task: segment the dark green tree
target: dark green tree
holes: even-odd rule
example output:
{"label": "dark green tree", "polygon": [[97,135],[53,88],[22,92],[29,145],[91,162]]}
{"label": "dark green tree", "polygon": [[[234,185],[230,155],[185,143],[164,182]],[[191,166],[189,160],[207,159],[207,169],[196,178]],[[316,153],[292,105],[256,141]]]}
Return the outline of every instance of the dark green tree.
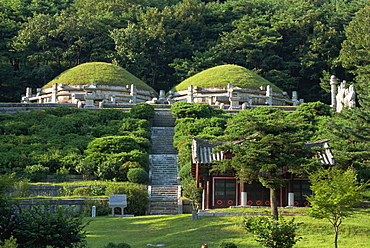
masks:
{"label": "dark green tree", "polygon": [[243,111],[230,120],[225,131],[226,135],[219,138],[231,140],[235,142],[219,146],[215,150],[222,151],[227,151],[234,155],[232,157],[221,161],[214,166],[213,170],[224,172],[228,170],[235,170],[236,177],[242,182],[251,182],[256,179],[264,186],[270,190],[271,215],[278,220],[277,200],[276,193],[279,188],[286,185],[287,181],[284,177],[285,172],[296,173],[302,173],[309,167],[317,164],[317,160],[313,158],[314,152],[304,147],[304,142],[309,139],[311,126],[303,121],[299,118],[292,118],[284,111],[267,107],[261,107]]}
{"label": "dark green tree", "polygon": [[370,70],[369,58],[370,54],[369,50],[370,46],[370,40],[368,37],[369,31],[370,33],[370,28],[368,24],[370,19],[370,6],[366,6],[356,13],[355,18],[350,22],[349,26],[345,29],[346,39],[342,42],[342,47],[339,58],[344,67],[351,69],[351,71],[356,77],[355,86],[356,84],[356,89],[360,94],[359,99],[364,98],[365,102],[368,95],[369,89]]}
{"label": "dark green tree", "polygon": [[13,235],[17,240],[18,247],[46,247],[50,246],[55,247],[74,247],[74,245],[84,243],[85,241],[86,234],[83,229],[88,224],[83,224],[82,217],[79,217],[72,209],[59,206],[52,206],[47,203],[39,204],[30,209],[25,210],[20,214],[17,217],[21,224],[16,227],[13,231]]}

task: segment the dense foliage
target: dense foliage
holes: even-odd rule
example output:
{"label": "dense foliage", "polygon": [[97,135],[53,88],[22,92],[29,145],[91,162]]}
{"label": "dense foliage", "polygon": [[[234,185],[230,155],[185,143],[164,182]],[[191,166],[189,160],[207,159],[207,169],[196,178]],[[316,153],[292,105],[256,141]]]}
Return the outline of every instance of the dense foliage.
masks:
{"label": "dense foliage", "polygon": [[243,218],[243,227],[249,232],[255,234],[256,241],[260,243],[263,247],[270,248],[290,248],[294,246],[301,238],[297,236],[296,232],[300,224],[294,222],[294,218],[288,221],[281,217],[278,221],[271,216],[263,216],[253,217],[245,215]]}
{"label": "dense foliage", "polygon": [[318,161],[312,157],[316,154],[309,149],[305,148],[304,143],[311,138],[313,127],[306,121],[295,113],[294,117],[282,110],[268,107],[259,107],[252,109],[247,109],[240,112],[230,119],[225,130],[225,135],[219,139],[225,140],[234,141],[217,147],[215,151],[226,151],[232,153],[233,157],[219,161],[214,165],[212,170],[219,171],[224,173],[231,170],[235,171],[236,177],[243,182],[251,183],[254,179],[270,190],[271,214],[278,219],[276,200],[276,192],[280,187],[284,187],[289,180],[284,177],[284,170],[291,173],[300,174],[313,166],[318,165]]}
{"label": "dense foliage", "polygon": [[[0,0],[0,101],[18,101],[27,86],[34,88],[41,87],[65,70],[80,64],[93,61],[112,62],[120,65],[157,90],[162,89],[168,90],[183,80],[196,73],[217,65],[228,64],[236,64],[254,71],[287,92],[298,90],[299,96],[308,101],[317,100],[328,101],[328,95],[318,86],[323,79],[323,88],[328,88],[328,75],[335,74],[341,78],[351,79],[351,75],[337,61],[343,40],[351,38],[351,29],[346,37],[346,27],[358,11],[363,9],[368,3],[362,0],[281,1],[267,0],[237,0],[217,1],[185,0],[160,1],[154,0],[127,1],[95,0],[22,0],[16,1]],[[358,13],[358,21],[362,18]]]}
{"label": "dense foliage", "polygon": [[84,242],[86,235],[83,229],[87,224],[83,224],[82,217],[76,214],[73,209],[60,206],[53,206],[47,203],[39,203],[38,205],[34,205],[32,208],[21,211],[16,205],[12,205],[8,210],[9,213],[5,215],[2,214],[0,220],[0,240],[3,241],[13,237],[19,247],[73,247]]}
{"label": "dense foliage", "polygon": [[35,181],[40,180],[48,174],[56,174],[63,179],[62,175],[73,174],[80,174],[85,176],[94,175],[101,179],[108,179],[127,180],[126,174],[129,168],[138,167],[148,170],[149,159],[148,155],[151,145],[150,141],[149,124],[147,120],[132,118],[128,112],[110,109],[95,111],[59,107],[55,109],[37,110],[0,116],[0,173],[15,173],[19,176],[25,177]]}
{"label": "dense foliage", "polygon": [[177,118],[175,125],[174,145],[178,151],[178,161],[180,169],[179,175],[181,179],[182,192],[183,196],[191,200],[192,201],[193,209],[199,209],[201,202],[201,197],[202,193],[201,189],[196,188],[195,180],[190,176],[191,167],[191,150],[192,138],[194,137],[212,140],[223,134],[223,132],[226,127],[226,123],[229,116],[225,114],[222,110],[215,109],[207,104],[190,103],[182,102],[177,102],[171,106],[172,115]]}

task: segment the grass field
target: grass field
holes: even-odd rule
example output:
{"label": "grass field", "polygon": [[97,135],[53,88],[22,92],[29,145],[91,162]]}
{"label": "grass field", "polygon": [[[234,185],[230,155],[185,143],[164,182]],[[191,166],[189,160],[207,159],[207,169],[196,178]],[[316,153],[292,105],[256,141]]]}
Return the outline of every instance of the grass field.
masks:
{"label": "grass field", "polygon": [[[240,248],[248,248],[261,247],[254,239],[252,235],[244,231],[240,224],[241,217],[237,216],[213,217],[203,217],[197,220],[192,220],[191,215],[185,214],[184,215],[162,216],[116,217],[107,217],[85,218],[92,222],[85,228],[88,233],[87,240],[89,247],[94,248],[101,248],[109,242],[118,243],[124,242],[130,244],[132,248],[136,248],[151,247],[147,244],[160,245],[170,248],[199,248],[203,244],[208,244],[208,247],[216,248],[221,241],[227,241],[235,243]],[[339,247],[344,248],[363,248],[370,247],[370,210],[357,211],[354,216],[344,220],[339,238]],[[302,240],[297,243],[295,247],[326,248],[333,247],[333,232],[331,226],[327,221],[314,219],[300,214],[294,217],[297,222],[303,222],[298,233],[302,236]],[[288,221],[293,216],[285,216]]]}

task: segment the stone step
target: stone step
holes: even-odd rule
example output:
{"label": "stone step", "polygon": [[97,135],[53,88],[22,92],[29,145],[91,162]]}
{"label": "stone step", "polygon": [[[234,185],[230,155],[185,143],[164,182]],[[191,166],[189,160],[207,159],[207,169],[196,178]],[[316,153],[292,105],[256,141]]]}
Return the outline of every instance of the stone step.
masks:
{"label": "stone step", "polygon": [[157,199],[150,201],[150,205],[149,207],[151,216],[152,215],[161,215],[178,214],[178,202],[179,201],[175,200]]}
{"label": "stone step", "polygon": [[152,120],[152,126],[157,127],[174,127],[175,123],[175,119],[172,115],[172,114],[171,110],[155,110],[155,115],[153,119]]}
{"label": "stone step", "polygon": [[152,146],[150,158],[150,168],[151,190],[150,188],[151,201],[149,207],[149,214],[178,214],[178,187],[179,183],[178,176],[177,150],[173,146],[174,127],[175,119],[169,109],[155,110],[155,116],[151,121],[152,124],[151,133]]}
{"label": "stone step", "polygon": [[173,145],[174,127],[152,127],[151,130],[151,137],[152,143],[151,154],[177,154],[177,150],[173,147]]}

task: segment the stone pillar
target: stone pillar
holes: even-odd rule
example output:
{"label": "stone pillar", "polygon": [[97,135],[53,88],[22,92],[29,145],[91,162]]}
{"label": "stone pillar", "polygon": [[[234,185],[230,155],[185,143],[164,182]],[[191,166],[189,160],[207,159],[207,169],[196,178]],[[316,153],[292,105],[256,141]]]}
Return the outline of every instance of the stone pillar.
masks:
{"label": "stone pillar", "polygon": [[241,201],[240,205],[242,206],[246,206],[247,204],[247,193],[245,189],[245,183],[241,183],[240,185],[241,189],[240,192],[241,190]]}
{"label": "stone pillar", "polygon": [[189,85],[188,87],[187,100],[188,103],[193,103],[194,101],[194,97],[193,90],[194,92],[193,85]]}
{"label": "stone pillar", "polygon": [[291,179],[288,184],[288,206],[293,207],[294,205],[294,191],[293,182]]}
{"label": "stone pillar", "polygon": [[53,83],[52,88],[51,102],[54,103],[56,103],[58,99],[57,100],[58,85],[57,83]]}
{"label": "stone pillar", "polygon": [[88,108],[92,109],[96,108],[94,103],[95,97],[95,92],[91,91],[87,91],[85,97],[85,102],[86,100],[84,108]]}
{"label": "stone pillar", "polygon": [[297,91],[293,91],[292,94],[292,98],[293,106],[298,106],[299,104],[298,96],[297,95]]}
{"label": "stone pillar", "polygon": [[112,95],[111,98],[111,102],[114,104],[116,104],[116,95]]}
{"label": "stone pillar", "polygon": [[242,110],[248,109],[247,108],[247,103],[243,103],[242,106]]}
{"label": "stone pillar", "polygon": [[271,85],[267,85],[266,92],[267,101],[265,102],[270,106],[272,106],[273,101],[271,100],[273,100],[272,97],[272,89]]}
{"label": "stone pillar", "polygon": [[239,102],[240,102],[240,98],[237,92],[234,91],[233,86],[230,82],[227,86],[227,89],[229,97],[230,105],[229,109],[240,109]]}
{"label": "stone pillar", "polygon": [[336,93],[337,89],[336,84],[337,86],[337,80],[335,76],[333,74],[330,79],[331,91],[331,104],[330,106],[335,109],[337,104],[336,101]]}
{"label": "stone pillar", "polygon": [[165,97],[165,92],[164,90],[160,90],[159,97],[157,101],[159,102],[157,103],[164,104],[167,102],[167,101]]}
{"label": "stone pillar", "polygon": [[240,104],[239,106],[240,100],[241,98],[239,96],[237,92],[233,92],[232,94],[233,95],[229,97],[230,105],[229,109],[240,109]]}
{"label": "stone pillar", "polygon": [[32,88],[28,87],[26,89],[26,97],[29,98],[32,96]]}
{"label": "stone pillar", "polygon": [[137,92],[136,85],[132,84],[131,85],[130,90],[130,94],[131,98],[130,102],[135,104],[136,102],[137,104]]}
{"label": "stone pillar", "polygon": [[202,196],[202,205],[201,209],[204,210],[206,209],[207,199],[206,187],[203,187]]}

